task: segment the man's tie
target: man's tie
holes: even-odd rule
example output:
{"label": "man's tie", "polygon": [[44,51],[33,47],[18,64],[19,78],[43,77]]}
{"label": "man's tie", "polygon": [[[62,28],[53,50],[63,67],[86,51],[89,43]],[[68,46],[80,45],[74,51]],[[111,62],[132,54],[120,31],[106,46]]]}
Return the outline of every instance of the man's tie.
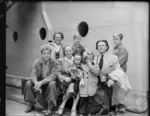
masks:
{"label": "man's tie", "polygon": [[100,60],[99,64],[99,68],[101,71],[103,64],[103,56],[102,54]]}

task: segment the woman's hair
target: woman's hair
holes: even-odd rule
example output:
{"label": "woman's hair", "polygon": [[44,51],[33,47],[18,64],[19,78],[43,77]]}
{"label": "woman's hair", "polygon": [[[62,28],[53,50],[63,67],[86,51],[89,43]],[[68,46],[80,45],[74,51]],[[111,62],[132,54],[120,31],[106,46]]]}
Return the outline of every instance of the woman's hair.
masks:
{"label": "woman's hair", "polygon": [[98,43],[100,42],[104,42],[108,48],[107,49],[106,51],[108,51],[109,47],[109,45],[107,41],[108,40],[98,40],[96,43],[96,48],[98,51]]}
{"label": "woman's hair", "polygon": [[55,32],[53,35],[53,40],[55,40],[55,38],[56,34],[60,34],[63,41],[64,37],[64,34],[61,32]]}
{"label": "woman's hair", "polygon": [[43,51],[48,50],[49,50],[50,53],[52,50],[51,45],[49,44],[43,44],[45,45],[41,45],[40,48],[41,53],[43,53]]}
{"label": "woman's hair", "polygon": [[114,34],[113,37],[114,38],[118,36],[119,36],[120,40],[124,39],[123,38],[123,34],[119,33],[120,34]]}
{"label": "woman's hair", "polygon": [[73,51],[73,49],[71,45],[65,45],[63,48],[63,52],[64,56],[66,56],[65,51],[66,47],[69,46],[70,46]]}

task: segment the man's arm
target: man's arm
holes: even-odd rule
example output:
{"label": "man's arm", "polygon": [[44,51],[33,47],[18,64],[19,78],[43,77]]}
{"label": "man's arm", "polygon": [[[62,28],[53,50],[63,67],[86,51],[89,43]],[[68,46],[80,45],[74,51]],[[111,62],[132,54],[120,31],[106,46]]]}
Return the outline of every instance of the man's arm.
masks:
{"label": "man's arm", "polygon": [[37,82],[38,70],[38,60],[35,60],[33,64],[32,72],[31,75],[31,79],[34,81],[32,82]]}

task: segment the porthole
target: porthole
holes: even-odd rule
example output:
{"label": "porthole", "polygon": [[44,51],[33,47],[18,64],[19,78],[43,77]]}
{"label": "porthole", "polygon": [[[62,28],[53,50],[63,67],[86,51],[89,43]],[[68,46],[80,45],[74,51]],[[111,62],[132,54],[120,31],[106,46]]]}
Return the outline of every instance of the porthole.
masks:
{"label": "porthole", "polygon": [[14,31],[13,34],[13,40],[16,42],[18,39],[18,35],[17,31]]}
{"label": "porthole", "polygon": [[44,40],[46,36],[46,29],[43,27],[42,27],[39,32],[41,40]]}
{"label": "porthole", "polygon": [[85,37],[87,35],[89,28],[87,23],[83,21],[84,22],[80,22],[77,28],[79,33],[82,37]]}

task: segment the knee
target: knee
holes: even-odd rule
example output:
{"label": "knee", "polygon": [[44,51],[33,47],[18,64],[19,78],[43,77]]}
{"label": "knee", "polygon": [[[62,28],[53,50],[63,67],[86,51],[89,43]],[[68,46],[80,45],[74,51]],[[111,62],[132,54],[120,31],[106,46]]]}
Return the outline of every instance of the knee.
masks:
{"label": "knee", "polygon": [[49,82],[48,86],[51,87],[55,87],[56,86],[56,82],[54,81],[50,81],[52,82]]}
{"label": "knee", "polygon": [[32,84],[32,83],[29,79],[26,83],[26,87],[30,87]]}

